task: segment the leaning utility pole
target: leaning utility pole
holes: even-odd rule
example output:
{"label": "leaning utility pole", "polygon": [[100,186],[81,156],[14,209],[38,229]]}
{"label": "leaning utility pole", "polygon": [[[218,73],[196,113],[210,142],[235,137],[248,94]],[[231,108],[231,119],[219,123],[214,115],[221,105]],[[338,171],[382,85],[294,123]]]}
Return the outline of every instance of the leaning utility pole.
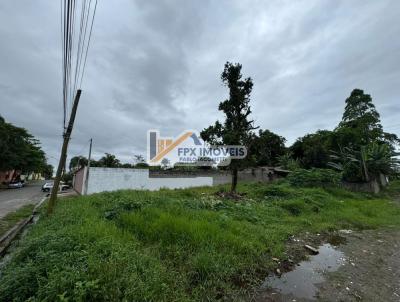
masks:
{"label": "leaning utility pole", "polygon": [[92,147],[92,137],[90,140],[89,152],[88,159],[87,171],[86,172],[85,182],[84,195],[87,195],[88,191],[89,172],[90,168],[91,155]]}
{"label": "leaning utility pole", "polygon": [[63,134],[64,138],[60,158],[56,174],[48,205],[47,211],[48,215],[52,213],[56,202],[62,171],[66,160],[67,155],[67,151],[69,140],[71,135],[74,122],[79,101],[82,90],[78,89],[76,94],[71,112],[71,114],[66,132]]}

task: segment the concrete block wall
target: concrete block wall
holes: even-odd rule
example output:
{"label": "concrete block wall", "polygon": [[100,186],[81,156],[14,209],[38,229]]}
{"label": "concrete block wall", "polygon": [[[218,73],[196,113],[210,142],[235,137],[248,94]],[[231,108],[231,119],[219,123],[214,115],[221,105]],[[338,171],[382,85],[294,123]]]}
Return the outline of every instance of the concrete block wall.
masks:
{"label": "concrete block wall", "polygon": [[177,177],[173,178],[149,178],[149,169],[137,169],[115,168],[109,168],[91,167],[89,173],[88,194],[90,194],[105,191],[113,191],[121,189],[132,189],[155,190],[162,188],[168,188],[172,189],[179,188],[184,188],[200,186],[209,186],[213,185],[213,177],[187,177],[181,178]]}
{"label": "concrete block wall", "polygon": [[342,181],[341,186],[349,190],[357,192],[365,192],[374,193],[376,194],[380,192],[380,187],[377,181],[376,180],[372,180],[372,181],[364,183],[355,183],[343,182]]}
{"label": "concrete block wall", "polygon": [[[168,188],[172,189],[179,188],[184,188],[200,186],[210,186],[231,183],[232,177],[230,171],[219,171],[209,170],[192,172],[176,171],[150,171],[146,169],[116,168],[91,167],[89,173],[88,194],[106,191],[113,191],[121,189],[130,189],[157,190],[161,188]],[[247,169],[239,172],[238,177],[239,181],[258,181],[267,182],[278,176],[272,174],[271,170],[267,168],[257,168],[253,169]],[[85,168],[75,174],[74,181],[74,189],[82,195],[85,187],[86,173]]]}
{"label": "concrete block wall", "polygon": [[[213,178],[213,185],[229,184],[232,180],[232,176],[230,171],[224,170],[213,170],[208,170],[188,171],[184,171],[164,170],[150,171],[150,178],[191,178],[196,176],[211,177]],[[256,168],[251,168],[243,170],[238,172],[238,181],[246,181],[269,182],[279,177],[277,176],[271,168],[263,167]]]}

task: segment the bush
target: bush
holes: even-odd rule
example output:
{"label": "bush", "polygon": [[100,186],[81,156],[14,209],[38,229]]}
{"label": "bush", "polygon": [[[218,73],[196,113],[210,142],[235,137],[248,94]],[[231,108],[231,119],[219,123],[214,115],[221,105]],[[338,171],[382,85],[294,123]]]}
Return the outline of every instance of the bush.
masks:
{"label": "bush", "polygon": [[340,182],[342,177],[341,173],[335,171],[330,169],[318,169],[314,168],[309,170],[303,169],[298,169],[294,171],[289,174],[288,179],[289,183],[294,186],[308,186],[306,187],[315,186],[338,186]]}

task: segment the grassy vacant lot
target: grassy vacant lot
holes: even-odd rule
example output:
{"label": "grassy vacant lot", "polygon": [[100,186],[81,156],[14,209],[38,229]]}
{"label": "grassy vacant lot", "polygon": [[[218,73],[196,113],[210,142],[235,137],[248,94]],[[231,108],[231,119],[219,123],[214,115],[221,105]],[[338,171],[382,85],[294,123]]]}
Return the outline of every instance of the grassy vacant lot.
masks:
{"label": "grassy vacant lot", "polygon": [[400,227],[400,209],[386,196],[375,197],[370,195],[352,193],[340,189],[294,188],[284,183],[268,185],[250,183],[239,185],[239,191],[246,195],[238,201],[221,198],[215,193],[225,187],[178,190],[162,190],[158,192],[126,191],[99,194],[63,200],[59,203],[54,216],[41,218],[21,243],[11,262],[6,266],[0,278],[0,300],[61,301],[212,301],[224,297],[230,300],[237,300],[258,284],[268,270],[274,267],[271,257],[284,258],[285,243],[290,235],[305,232],[318,232],[343,228]]}

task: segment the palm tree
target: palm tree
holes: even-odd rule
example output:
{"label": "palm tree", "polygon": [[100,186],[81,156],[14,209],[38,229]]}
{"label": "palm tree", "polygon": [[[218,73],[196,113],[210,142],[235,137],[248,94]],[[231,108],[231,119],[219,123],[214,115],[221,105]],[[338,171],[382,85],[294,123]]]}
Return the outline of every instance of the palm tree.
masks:
{"label": "palm tree", "polygon": [[372,143],[366,146],[361,146],[360,150],[357,151],[348,147],[340,148],[340,152],[332,152],[331,158],[333,159],[333,162],[329,162],[328,165],[339,170],[344,172],[345,175],[349,175],[352,171],[359,170],[362,180],[367,182],[371,180],[371,178],[377,178],[381,174],[388,175],[397,170],[400,162],[396,156],[400,155],[391,149],[389,145],[385,144]]}
{"label": "palm tree", "polygon": [[104,167],[119,167],[120,165],[120,161],[115,157],[117,156],[107,153],[104,154],[106,155],[102,157],[99,161],[100,165]]}

